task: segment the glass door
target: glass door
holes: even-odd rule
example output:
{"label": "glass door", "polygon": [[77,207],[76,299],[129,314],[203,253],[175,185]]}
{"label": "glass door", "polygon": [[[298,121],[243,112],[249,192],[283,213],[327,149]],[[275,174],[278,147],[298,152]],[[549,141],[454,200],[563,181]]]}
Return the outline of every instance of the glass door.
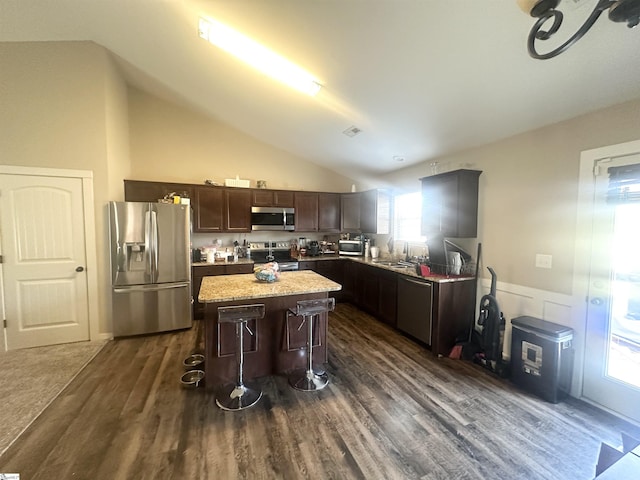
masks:
{"label": "glass door", "polygon": [[590,279],[587,314],[587,334],[583,396],[611,410],[640,423],[640,326],[640,154],[603,161],[596,167],[593,230]]}

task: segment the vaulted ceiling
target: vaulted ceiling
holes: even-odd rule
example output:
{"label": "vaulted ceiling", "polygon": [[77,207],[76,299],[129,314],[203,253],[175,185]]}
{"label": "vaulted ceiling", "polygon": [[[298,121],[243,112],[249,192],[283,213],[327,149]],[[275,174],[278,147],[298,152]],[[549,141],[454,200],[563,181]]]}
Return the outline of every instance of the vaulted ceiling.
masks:
{"label": "vaulted ceiling", "polygon": [[[25,0],[0,0],[0,41],[44,41],[91,40],[113,52],[129,84],[186,105],[268,143],[354,178],[367,178],[560,121],[601,108],[640,97],[640,32],[609,21],[605,13],[588,34],[568,51],[551,60],[534,60],[527,55],[526,40],[534,20],[518,8],[513,0]],[[198,16],[210,17],[237,29],[313,73],[324,87],[316,97],[308,97],[266,78],[198,37]],[[557,36],[568,38],[589,14],[597,0],[563,0],[565,23]],[[353,138],[342,133],[353,125],[362,131]]]}

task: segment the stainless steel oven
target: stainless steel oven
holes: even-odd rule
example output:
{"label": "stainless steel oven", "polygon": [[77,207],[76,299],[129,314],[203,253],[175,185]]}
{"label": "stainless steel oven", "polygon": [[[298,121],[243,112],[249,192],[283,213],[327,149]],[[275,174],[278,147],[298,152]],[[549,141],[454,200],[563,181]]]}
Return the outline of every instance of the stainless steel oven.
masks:
{"label": "stainless steel oven", "polygon": [[290,257],[290,247],[288,242],[251,242],[249,248],[250,258],[254,261],[254,265],[258,266],[265,263],[277,261],[280,271],[294,271],[299,269],[298,261]]}
{"label": "stainless steel oven", "polygon": [[294,208],[286,207],[252,207],[251,212],[251,222],[253,231],[293,231],[295,227],[295,212]]}

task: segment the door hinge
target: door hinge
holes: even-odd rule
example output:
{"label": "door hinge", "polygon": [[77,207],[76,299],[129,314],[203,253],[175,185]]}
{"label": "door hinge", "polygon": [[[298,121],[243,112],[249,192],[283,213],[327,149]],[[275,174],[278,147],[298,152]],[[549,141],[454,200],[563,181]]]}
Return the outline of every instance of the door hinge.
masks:
{"label": "door hinge", "polygon": [[4,263],[3,262],[3,257],[4,256],[0,255],[0,264]]}
{"label": "door hinge", "polygon": [[3,323],[4,328],[7,328],[7,320],[5,319],[4,318]]}

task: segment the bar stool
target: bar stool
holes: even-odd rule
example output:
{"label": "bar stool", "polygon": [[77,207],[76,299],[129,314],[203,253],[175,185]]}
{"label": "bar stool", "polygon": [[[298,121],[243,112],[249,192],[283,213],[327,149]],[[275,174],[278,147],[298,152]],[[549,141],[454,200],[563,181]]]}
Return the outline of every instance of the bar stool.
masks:
{"label": "bar stool", "polygon": [[313,329],[314,317],[322,313],[334,310],[335,306],[335,298],[330,297],[328,298],[309,300],[302,300],[297,302],[296,310],[291,310],[296,316],[303,316],[303,321],[300,327],[307,321],[307,369],[297,369],[289,375],[289,382],[292,387],[298,390],[305,391],[313,391],[322,389],[328,385],[329,381],[327,373],[322,369],[313,366]]}
{"label": "bar stool", "polygon": [[245,385],[243,378],[244,352],[243,344],[244,338],[244,328],[252,335],[253,335],[247,324],[248,320],[259,319],[263,319],[265,312],[265,308],[264,304],[254,304],[250,305],[232,306],[218,308],[218,324],[233,323],[236,327],[236,349],[235,353],[237,365],[237,379],[235,385],[226,385],[220,388],[216,396],[216,403],[221,409],[231,411],[238,411],[255,405],[262,396],[262,391],[258,388],[251,388]]}

